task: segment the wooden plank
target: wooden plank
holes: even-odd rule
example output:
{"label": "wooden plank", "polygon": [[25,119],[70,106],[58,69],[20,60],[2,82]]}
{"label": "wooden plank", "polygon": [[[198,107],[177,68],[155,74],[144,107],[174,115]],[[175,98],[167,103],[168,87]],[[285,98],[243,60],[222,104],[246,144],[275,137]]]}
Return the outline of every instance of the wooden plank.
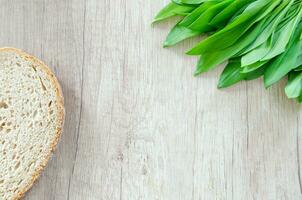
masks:
{"label": "wooden plank", "polygon": [[218,68],[197,78],[192,76],[197,58],[185,56],[183,52],[201,38],[187,41],[174,48],[164,49],[160,47],[165,35],[178,19],[174,19],[151,26],[150,23],[155,13],[169,1],[118,0],[86,1],[82,0],[52,1],[27,0],[23,1],[7,1],[1,0],[0,17],[3,26],[0,35],[0,46],[14,46],[36,55],[46,62],[56,73],[63,87],[66,104],[66,117],[65,130],[57,151],[40,179],[24,199],[54,199],[58,200],[107,199],[151,200],[172,199],[211,199],[269,199],[301,199],[301,175],[302,145],[300,107],[294,102],[286,99],[283,90],[284,82],[276,85],[266,91],[261,80],[241,84],[222,91],[216,89],[217,78],[222,69]]}
{"label": "wooden plank", "polygon": [[1,46],[11,46],[22,49],[40,58],[52,68],[56,74],[62,86],[65,98],[66,109],[65,130],[63,134],[59,145],[51,161],[42,176],[33,189],[28,194],[26,199],[59,199],[67,199],[69,183],[69,180],[72,175],[72,168],[74,161],[78,128],[80,108],[82,67],[83,43],[83,1],[78,0],[70,1],[43,1],[37,0],[15,1],[9,1],[1,0],[1,17],[2,30],[0,34],[0,42]]}

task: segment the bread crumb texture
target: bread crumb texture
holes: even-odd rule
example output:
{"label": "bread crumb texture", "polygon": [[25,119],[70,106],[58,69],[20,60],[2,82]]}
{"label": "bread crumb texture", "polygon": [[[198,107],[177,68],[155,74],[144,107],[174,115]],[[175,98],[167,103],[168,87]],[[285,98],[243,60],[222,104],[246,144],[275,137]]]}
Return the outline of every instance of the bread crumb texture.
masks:
{"label": "bread crumb texture", "polygon": [[21,54],[13,50],[1,50],[0,53],[0,200],[6,200],[17,199],[21,197],[25,191],[29,189],[33,182],[39,174],[41,170],[46,163],[57,140],[58,135],[58,131],[61,127],[61,121],[58,116],[60,106],[58,100],[58,88],[54,85],[49,73],[41,67],[41,63],[37,62],[32,58],[25,54]]}

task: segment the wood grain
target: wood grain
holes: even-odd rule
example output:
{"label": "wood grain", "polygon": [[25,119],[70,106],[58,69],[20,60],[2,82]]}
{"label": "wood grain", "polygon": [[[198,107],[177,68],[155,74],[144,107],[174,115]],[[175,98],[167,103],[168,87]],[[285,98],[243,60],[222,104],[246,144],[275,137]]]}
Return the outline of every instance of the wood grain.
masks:
{"label": "wood grain", "polygon": [[52,0],[1,0],[0,15],[2,28],[0,34],[0,45],[20,48],[44,60],[55,72],[63,87],[66,105],[66,119],[64,131],[61,141],[51,161],[39,180],[25,198],[27,200],[101,200],[164,200],[168,199],[191,200],[240,200],[244,199],[267,200],[297,200],[302,198],[301,174],[302,150],[302,114],[300,106],[294,102],[286,99],[283,90],[284,83],[278,84],[266,91],[261,80],[241,84],[226,90],[217,90],[216,86],[220,68],[196,78],[192,76],[197,58],[184,56],[184,51],[201,38],[188,41],[170,49],[163,49],[160,44],[176,19],[150,26],[153,16],[168,0],[161,1],[125,0]]}

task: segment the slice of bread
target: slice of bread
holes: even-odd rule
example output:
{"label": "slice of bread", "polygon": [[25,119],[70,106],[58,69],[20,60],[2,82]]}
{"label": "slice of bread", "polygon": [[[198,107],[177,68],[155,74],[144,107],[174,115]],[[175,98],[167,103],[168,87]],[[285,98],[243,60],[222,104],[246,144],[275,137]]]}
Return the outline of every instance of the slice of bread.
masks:
{"label": "slice of bread", "polygon": [[0,200],[9,200],[20,199],[36,180],[47,163],[57,143],[60,136],[64,117],[64,108],[62,92],[56,78],[47,66],[36,58],[25,53],[17,49],[9,48],[1,48],[0,51]]}

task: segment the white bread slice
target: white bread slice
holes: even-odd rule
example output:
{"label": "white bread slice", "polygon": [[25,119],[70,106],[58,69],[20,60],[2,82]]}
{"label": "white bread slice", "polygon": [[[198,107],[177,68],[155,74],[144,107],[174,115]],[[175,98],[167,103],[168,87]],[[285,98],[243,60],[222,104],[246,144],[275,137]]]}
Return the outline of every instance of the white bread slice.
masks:
{"label": "white bread slice", "polygon": [[63,96],[57,80],[53,74],[47,66],[36,58],[25,53],[17,49],[9,48],[0,48],[0,200],[9,200],[20,199],[36,180],[47,163],[57,143],[60,136],[63,124],[64,112]]}

